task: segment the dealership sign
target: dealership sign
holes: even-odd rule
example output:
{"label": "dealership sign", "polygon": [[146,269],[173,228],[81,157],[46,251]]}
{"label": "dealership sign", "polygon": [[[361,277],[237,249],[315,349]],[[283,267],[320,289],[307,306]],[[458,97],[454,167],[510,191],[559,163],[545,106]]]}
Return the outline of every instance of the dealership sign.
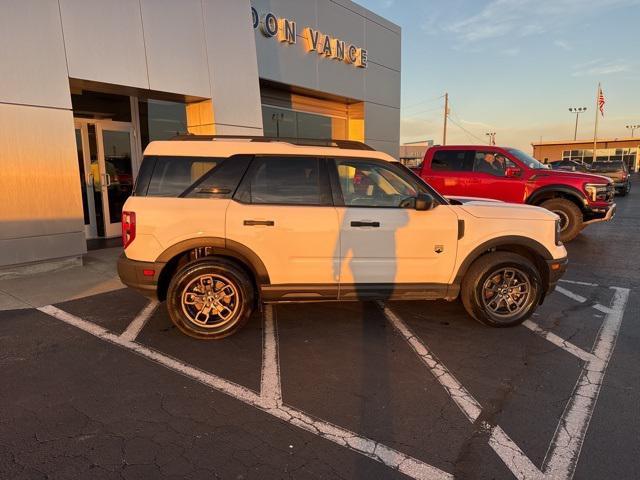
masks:
{"label": "dealership sign", "polygon": [[[323,57],[347,63],[359,68],[367,68],[368,58],[367,50],[321,32],[310,27],[305,27],[302,34],[307,52],[314,52]],[[260,16],[256,9],[252,7],[253,29],[259,29],[265,37],[274,38],[283,43],[297,44],[297,23],[293,20],[276,17],[273,13],[268,12]]]}

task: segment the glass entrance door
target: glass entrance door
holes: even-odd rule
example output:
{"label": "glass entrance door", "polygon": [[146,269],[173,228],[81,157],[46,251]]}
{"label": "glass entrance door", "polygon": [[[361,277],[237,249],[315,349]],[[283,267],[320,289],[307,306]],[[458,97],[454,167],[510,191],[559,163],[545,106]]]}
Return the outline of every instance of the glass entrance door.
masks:
{"label": "glass entrance door", "polygon": [[133,131],[131,123],[109,121],[76,119],[76,135],[83,193],[83,203],[87,238],[106,237],[118,237],[121,233],[121,214],[123,205],[132,192],[134,180],[139,166],[134,154],[135,150]]}

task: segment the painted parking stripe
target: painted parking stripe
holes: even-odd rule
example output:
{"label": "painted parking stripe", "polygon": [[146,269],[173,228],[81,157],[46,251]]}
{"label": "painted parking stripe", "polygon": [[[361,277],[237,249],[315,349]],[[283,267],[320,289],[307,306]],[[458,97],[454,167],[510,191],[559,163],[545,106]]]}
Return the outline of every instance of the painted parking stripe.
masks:
{"label": "painted parking stripe", "polygon": [[261,394],[262,398],[274,407],[280,407],[282,403],[281,383],[279,365],[277,342],[277,334],[274,315],[274,309],[272,305],[265,305],[264,318],[263,355],[261,377]]}
{"label": "painted parking stripe", "polygon": [[580,303],[585,303],[587,300],[587,298],[580,295],[574,293],[560,286],[556,286],[554,290]]}
{"label": "painted parking stripe", "polygon": [[568,341],[563,339],[557,335],[544,329],[534,322],[527,320],[522,324],[527,328],[551,343],[557,346],[580,359],[586,362],[593,359],[593,355],[580,348]]}
{"label": "painted parking stripe", "polygon": [[136,339],[142,329],[158,307],[159,303],[157,300],[151,300],[135,318],[127,328],[121,335],[124,340],[133,341]]}
{"label": "painted parking stripe", "polygon": [[[626,288],[610,287],[615,293],[610,307],[602,325],[591,353],[585,354],[583,369],[559,422],[542,465],[542,469],[538,469],[507,434],[498,426],[483,425],[487,429],[491,429],[489,444],[517,479],[569,480],[573,478],[582,447],[604,378],[605,373],[616,343],[630,291]],[[406,324],[387,306],[379,303],[390,322],[412,347],[470,421],[474,421],[468,413],[476,410],[467,406],[474,405],[481,410],[480,405],[443,365],[429,351],[425,344],[414,335]],[[553,341],[566,346],[569,342],[553,334]]]}
{"label": "painted parking stripe", "polygon": [[587,286],[594,287],[598,287],[599,285],[595,283],[584,282],[580,281],[575,281],[571,280],[561,279],[559,282],[576,285]]}
{"label": "painted parking stripe", "polygon": [[320,437],[359,453],[413,478],[423,480],[453,480],[452,475],[424,462],[351,431],[312,417],[304,412],[283,404],[278,396],[280,382],[277,364],[277,339],[274,319],[271,314],[271,326],[265,326],[265,346],[269,346],[268,353],[265,353],[263,359],[268,365],[263,368],[261,391],[260,395],[244,387],[199,369],[132,341],[112,333],[100,326],[75,316],[56,307],[49,305],[37,309],[67,324],[73,326],[102,340],[124,348],[180,374],[245,403],[288,423]]}
{"label": "painted parking stripe", "polygon": [[573,476],[587,431],[602,385],[605,373],[616,343],[630,291],[624,288],[612,287],[615,293],[608,313],[597,336],[592,353],[594,358],[585,364],[569,401],[561,418],[543,464],[545,472],[549,478],[562,478],[569,479]]}
{"label": "painted parking stripe", "polygon": [[[460,409],[471,423],[475,423],[482,411],[480,404],[431,352],[428,348],[392,310],[386,305],[379,303],[386,317],[392,325],[409,344],[437,380],[449,394],[454,402]],[[491,432],[489,445],[518,479],[539,479],[544,477],[540,471],[522,451],[517,445],[500,427],[486,424],[481,427]]]}

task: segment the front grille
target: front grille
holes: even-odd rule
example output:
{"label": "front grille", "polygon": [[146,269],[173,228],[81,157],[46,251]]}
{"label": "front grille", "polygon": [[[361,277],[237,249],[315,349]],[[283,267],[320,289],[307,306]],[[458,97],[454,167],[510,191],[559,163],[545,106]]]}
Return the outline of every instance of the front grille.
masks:
{"label": "front grille", "polygon": [[613,201],[613,200],[615,196],[615,188],[613,184],[611,182],[607,187],[607,201],[609,202]]}

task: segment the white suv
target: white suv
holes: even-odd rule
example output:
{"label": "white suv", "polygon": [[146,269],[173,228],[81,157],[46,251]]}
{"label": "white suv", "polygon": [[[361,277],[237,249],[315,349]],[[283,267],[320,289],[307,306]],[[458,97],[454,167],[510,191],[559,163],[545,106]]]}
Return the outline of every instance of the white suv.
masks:
{"label": "white suv", "polygon": [[123,240],[125,249],[117,268],[124,284],[166,302],[172,321],[184,333],[202,339],[222,338],[240,329],[254,308],[262,303],[307,301],[456,299],[460,297],[469,315],[485,324],[497,327],[517,325],[530,316],[566,269],[566,251],[559,239],[558,217],[544,208],[485,201],[448,201],[390,156],[355,141],[290,141],[253,137],[219,137],[188,136],[152,143],[147,147],[133,196],[126,201],[123,214]]}

